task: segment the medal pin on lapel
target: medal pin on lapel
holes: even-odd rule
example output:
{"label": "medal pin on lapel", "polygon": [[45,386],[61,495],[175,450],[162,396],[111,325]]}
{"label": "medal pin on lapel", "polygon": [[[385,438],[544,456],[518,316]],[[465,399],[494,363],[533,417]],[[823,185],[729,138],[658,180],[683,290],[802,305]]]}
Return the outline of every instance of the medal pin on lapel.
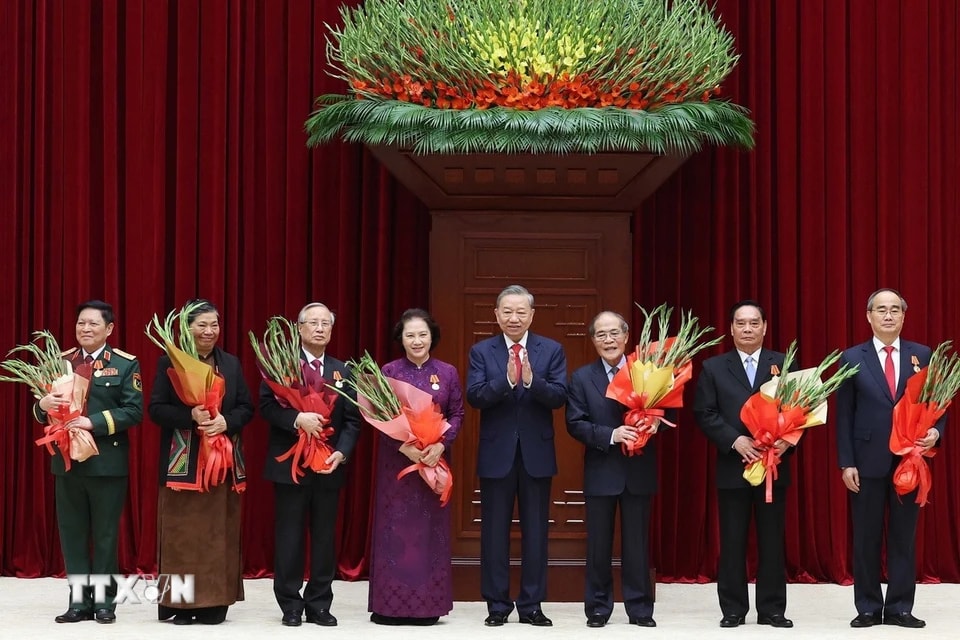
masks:
{"label": "medal pin on lapel", "polygon": [[918,357],[916,355],[912,355],[911,358],[911,363],[913,367],[915,373],[919,373],[920,371],[920,365]]}

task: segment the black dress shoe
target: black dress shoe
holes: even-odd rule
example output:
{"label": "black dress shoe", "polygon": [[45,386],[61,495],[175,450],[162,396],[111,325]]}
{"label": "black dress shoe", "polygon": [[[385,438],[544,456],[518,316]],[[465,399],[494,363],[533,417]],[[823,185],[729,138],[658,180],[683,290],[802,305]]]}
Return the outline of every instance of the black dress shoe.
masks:
{"label": "black dress shoe", "polygon": [[502,612],[491,612],[487,617],[484,622],[485,626],[501,626],[505,624],[509,616],[509,612],[504,613]]}
{"label": "black dress shoe", "polygon": [[302,620],[301,613],[294,611],[284,612],[282,619],[282,626],[301,626]]}
{"label": "black dress shoe", "polygon": [[520,615],[519,622],[525,624],[529,624],[533,626],[549,627],[553,625],[552,620],[546,617],[541,610],[537,609],[525,615]]}
{"label": "black dress shoe", "polygon": [[607,617],[600,615],[592,615],[587,618],[586,626],[592,628],[601,628],[605,626],[607,622]]}
{"label": "black dress shoe", "polygon": [[880,614],[873,614],[863,613],[865,614],[860,614],[852,620],[849,625],[853,628],[863,628],[875,626],[881,623],[881,618]]}
{"label": "black dress shoe", "polygon": [[883,625],[892,625],[910,628],[921,628],[925,627],[925,621],[915,617],[909,612],[896,614],[888,614],[883,617]]}
{"label": "black dress shoe", "polygon": [[94,615],[96,622],[103,624],[110,624],[116,622],[116,616],[114,611],[106,608],[97,609]]}
{"label": "black dress shoe", "polygon": [[193,625],[194,616],[192,614],[185,612],[180,612],[174,615],[173,621],[172,621],[174,625],[182,626],[187,625]]}
{"label": "black dress shoe", "polygon": [[639,617],[633,617],[629,618],[629,623],[635,625],[643,627],[657,627],[656,623],[652,616],[641,616]]}
{"label": "black dress shoe", "polygon": [[771,614],[767,615],[762,615],[758,616],[757,623],[759,625],[766,625],[781,628],[791,628],[794,626],[792,620],[786,618],[781,614]]}
{"label": "black dress shoe", "polygon": [[720,622],[720,627],[725,628],[730,628],[739,626],[745,624],[745,616],[731,615],[724,615]]}
{"label": "black dress shoe", "polygon": [[306,622],[324,626],[337,626],[338,622],[335,616],[333,616],[327,609],[321,609],[317,611],[313,611],[308,609],[305,613]]}
{"label": "black dress shoe", "polygon": [[73,623],[83,621],[94,620],[94,612],[71,608],[64,613],[55,617],[55,622],[60,623]]}

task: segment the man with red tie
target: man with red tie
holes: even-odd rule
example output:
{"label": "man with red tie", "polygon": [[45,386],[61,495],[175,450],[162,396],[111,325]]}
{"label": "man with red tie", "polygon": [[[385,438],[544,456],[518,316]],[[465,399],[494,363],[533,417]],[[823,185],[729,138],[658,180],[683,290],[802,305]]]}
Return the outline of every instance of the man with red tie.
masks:
{"label": "man with red tie", "polygon": [[553,410],[561,408],[566,400],[566,359],[561,344],[529,331],[534,315],[534,298],[524,287],[513,285],[504,289],[497,298],[495,316],[502,332],[475,344],[470,350],[467,383],[467,400],[481,412],[477,467],[481,491],[481,591],[488,608],[487,626],[503,626],[515,606],[510,594],[510,532],[514,506],[518,501],[521,536],[521,586],[516,602],[520,622],[536,626],[552,626],[552,621],[542,612],[541,603],[546,597],[549,506],[552,476],[557,473],[554,439]]}
{"label": "man with red tie", "polygon": [[[883,288],[870,295],[867,302],[866,318],[873,331],[872,340],[844,350],[840,364],[860,365],[859,372],[838,390],[836,428],[839,464],[843,481],[849,491],[853,526],[853,563],[855,604],[858,614],[850,623],[853,628],[869,627],[880,623],[913,628],[923,627],[926,623],[912,615],[915,592],[915,534],[919,511],[915,492],[901,497],[897,496],[892,482],[894,470],[901,459],[891,453],[889,446],[894,405],[903,396],[908,378],[930,362],[930,347],[900,339],[907,303],[896,290]],[[888,586],[885,598],[881,590],[881,542],[883,537],[884,513],[887,508],[887,562]],[[928,449],[938,443],[944,425],[942,419],[915,444]]]}

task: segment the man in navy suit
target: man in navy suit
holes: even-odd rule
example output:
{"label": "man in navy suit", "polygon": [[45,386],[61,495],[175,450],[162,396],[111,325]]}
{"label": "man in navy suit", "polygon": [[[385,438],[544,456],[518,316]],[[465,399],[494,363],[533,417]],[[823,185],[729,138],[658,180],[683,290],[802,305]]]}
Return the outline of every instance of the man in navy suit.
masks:
{"label": "man in navy suit", "polygon": [[488,607],[487,626],[502,626],[515,606],[510,595],[510,533],[514,504],[518,499],[521,536],[521,588],[516,603],[520,622],[540,626],[552,626],[552,621],[542,613],[541,604],[546,597],[548,524],[551,482],[557,471],[552,410],[562,407],[566,399],[566,358],[559,342],[528,332],[534,316],[534,298],[524,287],[513,285],[504,289],[497,298],[495,316],[502,333],[477,343],[470,349],[466,399],[481,412],[477,467],[481,491],[481,591]]}
{"label": "man in navy suit", "polygon": [[[587,550],[584,606],[588,627],[604,627],[613,610],[613,580],[611,567],[616,510],[620,506],[622,553],[621,578],[625,609],[630,623],[645,627],[657,626],[652,616],[654,606],[648,554],[648,541],[651,498],[657,487],[656,439],[649,440],[640,454],[629,457],[622,453],[621,443],[636,440],[640,434],[637,427],[622,424],[626,406],[605,397],[609,382],[626,363],[624,353],[628,338],[628,324],[621,315],[605,310],[597,315],[589,325],[588,332],[599,355],[599,359],[576,370],[571,377],[566,410],[567,431],[585,445],[584,464],[584,493],[586,506]],[[659,425],[658,421],[644,430],[656,434]]]}
{"label": "man in navy suit", "polygon": [[[866,317],[873,331],[873,339],[843,351],[841,364],[859,365],[859,372],[842,386],[837,392],[837,426],[838,462],[842,470],[842,479],[850,494],[853,529],[853,563],[855,604],[858,614],[849,624],[856,628],[873,626],[880,623],[914,628],[925,627],[925,622],[912,615],[915,593],[915,534],[919,511],[915,492],[901,497],[897,496],[892,482],[893,472],[901,459],[889,450],[893,407],[903,395],[908,378],[930,362],[930,347],[900,339],[907,304],[899,293],[891,289],[880,289],[868,297]],[[885,599],[881,590],[881,546],[885,509],[889,510],[887,525],[887,562],[888,586]],[[943,426],[943,418],[915,445],[929,449],[938,443]]]}
{"label": "man in navy suit", "polygon": [[[300,626],[304,615],[307,622],[325,626],[337,626],[337,619],[330,611],[333,597],[332,584],[336,569],[335,542],[335,527],[340,490],[345,478],[344,464],[354,448],[359,432],[359,412],[353,404],[338,396],[329,417],[312,412],[302,412],[280,403],[264,381],[260,390],[260,413],[270,425],[268,451],[264,476],[274,483],[275,523],[274,594],[283,613],[281,622],[285,626]],[[315,302],[305,306],[297,316],[301,343],[301,359],[327,381],[354,396],[345,382],[351,375],[345,364],[326,353],[325,349],[331,339],[335,316],[326,305]],[[295,483],[291,474],[291,457],[282,462],[276,460],[297,444],[301,432],[317,437],[326,427],[334,430],[327,440],[333,451],[325,462],[330,467],[320,472],[304,469],[305,474]],[[310,530],[310,567],[308,581],[302,593],[306,547],[304,532]]]}
{"label": "man in navy suit", "polygon": [[[730,312],[731,334],[736,349],[705,361],[698,379],[693,410],[699,427],[718,448],[716,471],[720,533],[720,549],[718,571],[718,597],[723,616],[719,626],[729,628],[744,624],[749,605],[746,568],[747,539],[752,513],[755,518],[758,549],[758,566],[756,582],[757,624],[785,628],[793,627],[793,622],[784,616],[786,604],[786,583],[784,557],[785,494],[790,475],[787,463],[778,467],[779,476],[774,486],[772,503],[766,503],[764,485],[753,487],[743,477],[745,465],[760,459],[762,451],[757,448],[749,431],[739,417],[746,400],[782,369],[784,354],[761,348],[767,327],[764,311],[756,301],[744,300],[735,304]],[[775,445],[782,455],[790,445],[779,440]]]}

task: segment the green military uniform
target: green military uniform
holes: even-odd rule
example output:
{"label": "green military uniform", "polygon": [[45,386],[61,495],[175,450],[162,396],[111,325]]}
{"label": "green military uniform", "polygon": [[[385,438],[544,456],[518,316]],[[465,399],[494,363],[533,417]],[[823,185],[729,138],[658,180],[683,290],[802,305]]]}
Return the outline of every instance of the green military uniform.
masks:
{"label": "green military uniform", "polygon": [[[99,453],[82,462],[73,461],[70,470],[66,472],[63,457],[58,453],[51,458],[51,471],[56,476],[55,487],[57,518],[62,550],[67,574],[115,574],[119,572],[118,557],[119,522],[126,496],[128,471],[129,441],[127,429],[140,423],[143,411],[142,386],[139,364],[135,356],[111,347],[108,343],[94,361],[85,414],[94,426],[92,431]],[[84,603],[70,603],[70,607],[89,613],[102,608],[115,609],[116,586],[112,585],[108,590],[106,602],[94,602],[92,588],[85,590]],[[81,349],[75,348],[63,353],[64,358],[76,366],[85,360]],[[45,414],[36,403],[33,410],[34,418],[43,423],[48,422]]]}

